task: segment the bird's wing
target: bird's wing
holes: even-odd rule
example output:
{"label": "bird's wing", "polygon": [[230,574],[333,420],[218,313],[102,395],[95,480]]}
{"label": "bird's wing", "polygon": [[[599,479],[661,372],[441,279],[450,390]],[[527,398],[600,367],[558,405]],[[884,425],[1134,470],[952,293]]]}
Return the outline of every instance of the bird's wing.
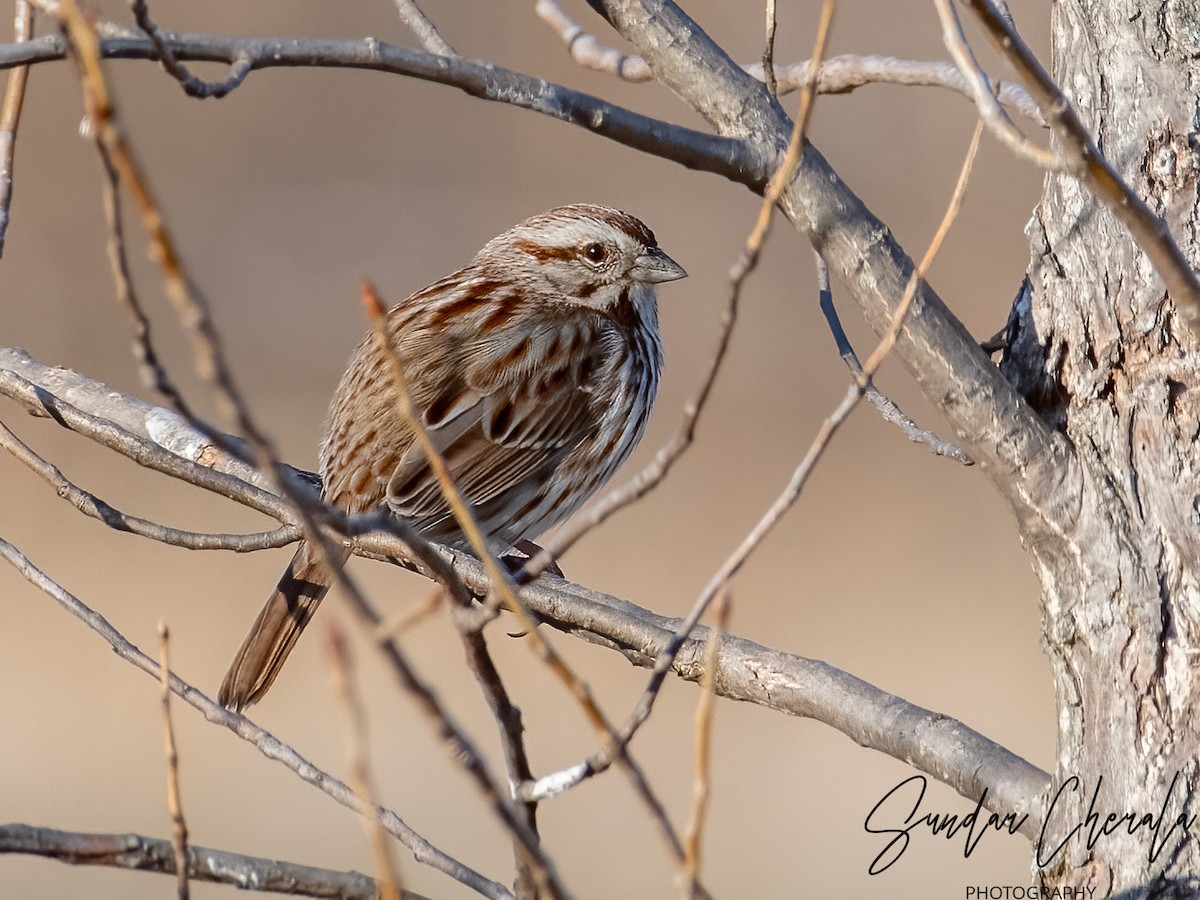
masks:
{"label": "bird's wing", "polygon": [[[491,331],[489,339],[468,339],[452,354],[407,375],[412,394],[434,446],[444,460],[456,488],[483,520],[491,509],[498,516],[518,517],[526,503],[534,504],[564,456],[597,428],[605,400],[591,395],[591,384],[601,345],[587,329],[557,322],[524,336],[514,327]],[[447,502],[419,442],[413,442],[387,481],[387,503],[395,513],[411,520],[436,539],[442,526],[453,527]],[[495,532],[510,523],[503,521],[483,522],[486,531]],[[425,354],[413,354],[414,358],[430,359]]]}

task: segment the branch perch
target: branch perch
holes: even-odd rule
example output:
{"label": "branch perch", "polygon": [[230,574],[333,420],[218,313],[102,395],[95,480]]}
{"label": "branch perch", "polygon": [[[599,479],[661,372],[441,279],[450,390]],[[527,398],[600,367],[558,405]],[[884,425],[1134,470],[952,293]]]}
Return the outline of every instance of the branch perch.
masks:
{"label": "branch perch", "polygon": [[[907,702],[830,665],[775,650],[734,635],[724,635],[713,687],[719,696],[749,702],[792,715],[817,719],[843,732],[858,744],[885,752],[942,781],[973,801],[987,788],[989,810],[1030,815],[1030,829],[1040,821],[1040,794],[1048,787],[1050,775],[959,722]],[[529,610],[551,627],[620,652],[632,664],[651,669],[683,621],[664,617],[627,601],[545,574],[520,590]],[[18,349],[0,348],[0,394],[23,398],[30,384],[51,409],[56,403],[50,385],[72,397],[91,417],[76,420],[80,428],[106,414],[132,425],[156,418],[146,412],[155,408],[70,370],[43,366]],[[173,456],[170,451],[144,438],[142,443],[117,445],[118,452],[156,457],[157,468],[174,471],[180,480],[206,487],[216,472]],[[406,544],[391,534],[375,531],[356,540],[355,552],[421,569]],[[697,682],[704,673],[703,655],[709,630],[699,625],[682,644],[670,670],[683,679]],[[491,583],[480,562],[464,554],[454,554],[449,562],[456,577],[477,597],[486,596]],[[248,505],[268,493],[246,484],[239,494],[235,477],[222,475],[222,493]],[[218,468],[228,462],[215,450],[207,458]],[[288,507],[276,498],[276,508],[281,521],[287,521]]]}

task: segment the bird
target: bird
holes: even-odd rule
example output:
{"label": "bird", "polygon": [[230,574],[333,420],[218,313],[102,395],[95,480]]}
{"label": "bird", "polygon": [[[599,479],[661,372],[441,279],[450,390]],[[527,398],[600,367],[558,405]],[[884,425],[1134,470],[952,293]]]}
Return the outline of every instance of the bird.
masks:
{"label": "bird", "polygon": [[[556,207],[525,220],[487,242],[466,266],[409,296],[387,312],[382,326],[387,346],[370,335],[355,349],[331,402],[319,458],[323,501],[352,515],[386,509],[431,541],[469,552],[469,547],[421,447],[398,406],[394,367],[399,365],[414,409],[491,547],[497,553],[538,536],[573,513],[604,485],[642,437],[656,394],[663,358],[657,311],[657,285],[686,277],[686,271],[659,247],[652,231],[636,217],[617,209],[582,203]],[[334,579],[329,563],[304,539],[229,666],[217,696],[221,705],[240,712],[264,697]],[[349,547],[340,546],[337,563],[349,559]]]}

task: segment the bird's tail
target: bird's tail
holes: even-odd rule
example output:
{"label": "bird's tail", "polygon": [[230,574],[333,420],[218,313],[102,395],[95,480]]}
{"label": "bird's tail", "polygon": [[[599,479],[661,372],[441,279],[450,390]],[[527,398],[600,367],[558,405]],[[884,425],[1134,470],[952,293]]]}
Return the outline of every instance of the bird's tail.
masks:
{"label": "bird's tail", "polygon": [[334,580],[333,572],[306,540],[301,542],[294,557],[257,617],[225,676],[218,695],[220,704],[239,712],[260,700],[272,685],[297,640]]}

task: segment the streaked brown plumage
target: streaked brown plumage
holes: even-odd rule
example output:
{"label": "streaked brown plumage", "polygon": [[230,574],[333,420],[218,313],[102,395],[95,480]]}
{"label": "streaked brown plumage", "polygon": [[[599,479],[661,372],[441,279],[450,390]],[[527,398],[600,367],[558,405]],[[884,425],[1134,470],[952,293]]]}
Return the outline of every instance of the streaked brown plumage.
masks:
{"label": "streaked brown plumage", "polygon": [[[504,551],[519,539],[532,539],[574,512],[610,477],[640,439],[654,399],[662,357],[656,310],[656,284],[684,277],[686,272],[658,248],[653,233],[635,217],[614,209],[580,204],[557,208],[531,218],[488,242],[468,266],[410,296],[387,313],[386,332],[403,369],[412,399],[453,477],[495,550]],[[466,544],[421,451],[397,408],[390,363],[370,336],[356,350],[334,396],[320,458],[324,500],[354,515],[387,506],[433,541],[465,549]],[[219,702],[238,711],[259,700],[269,689],[294,644],[332,582],[332,574],[303,541],[250,631],[220,686]]]}

